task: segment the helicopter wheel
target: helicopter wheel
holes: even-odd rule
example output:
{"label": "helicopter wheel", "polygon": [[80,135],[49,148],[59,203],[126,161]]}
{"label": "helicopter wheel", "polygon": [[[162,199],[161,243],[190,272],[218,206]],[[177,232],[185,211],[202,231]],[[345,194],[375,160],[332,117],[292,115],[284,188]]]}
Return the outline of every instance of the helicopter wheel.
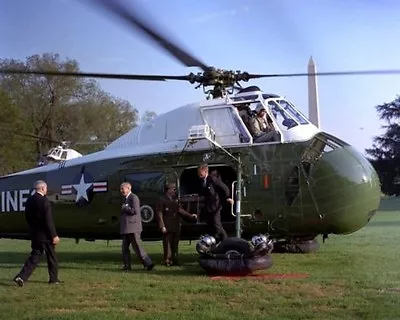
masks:
{"label": "helicopter wheel", "polygon": [[276,242],[274,245],[273,253],[313,253],[317,252],[320,246],[316,238],[313,239],[309,239],[305,240],[299,239],[286,241]]}
{"label": "helicopter wheel", "polygon": [[199,264],[202,269],[206,271],[209,276],[246,276],[258,270],[264,270],[269,268],[273,265],[272,256],[265,251],[256,253],[248,241],[244,239],[235,237],[231,237],[222,241],[212,250],[210,254],[201,254],[199,261]]}

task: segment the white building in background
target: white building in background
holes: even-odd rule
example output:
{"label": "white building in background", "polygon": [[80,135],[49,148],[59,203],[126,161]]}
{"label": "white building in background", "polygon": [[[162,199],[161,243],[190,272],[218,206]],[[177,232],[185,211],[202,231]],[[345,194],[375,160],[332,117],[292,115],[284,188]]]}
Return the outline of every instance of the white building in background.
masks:
{"label": "white building in background", "polygon": [[316,67],[313,59],[311,55],[309,60],[308,67],[308,100],[309,116],[308,114],[309,119],[316,127],[320,128],[319,104],[318,97],[317,76],[315,75],[316,73]]}

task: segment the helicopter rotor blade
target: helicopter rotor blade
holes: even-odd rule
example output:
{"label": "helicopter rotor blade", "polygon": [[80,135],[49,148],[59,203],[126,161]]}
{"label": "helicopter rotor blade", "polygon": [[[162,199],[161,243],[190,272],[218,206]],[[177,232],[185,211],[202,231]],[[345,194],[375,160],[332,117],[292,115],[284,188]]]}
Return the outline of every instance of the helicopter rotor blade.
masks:
{"label": "helicopter rotor blade", "polygon": [[[176,80],[185,81],[190,81],[193,79],[190,75],[188,76],[153,75],[122,74],[100,73],[71,72],[51,71],[27,70],[19,69],[4,68],[0,70],[0,74],[23,74],[38,75],[61,76],[83,77],[90,78],[110,79],[129,80],[158,81]],[[300,73],[266,74],[246,74],[244,78],[248,80],[252,79],[267,78],[302,77],[309,76],[330,76],[353,75],[389,75],[400,74],[400,69],[388,69],[386,70],[370,70],[348,71],[321,72],[313,73]],[[245,79],[239,79],[240,81]],[[239,87],[235,88],[239,90]]]}
{"label": "helicopter rotor blade", "polygon": [[31,138],[44,141],[60,144],[61,142],[56,140],[48,139],[50,138],[41,137],[36,135],[25,133],[20,132],[7,129],[3,128],[0,127],[0,131],[2,131],[7,132],[7,133],[16,135],[24,137]]}
{"label": "helicopter rotor blade", "polygon": [[189,80],[189,76],[174,76],[152,75],[146,75],[124,74],[96,73],[74,72],[48,71],[31,70],[15,69],[10,69],[0,69],[0,74],[25,74],[38,75],[61,76],[70,76],[79,77],[94,78],[109,79],[132,80],[160,81],[173,80]]}
{"label": "helicopter rotor blade", "polygon": [[371,70],[349,71],[328,72],[306,73],[298,73],[276,74],[249,74],[248,79],[266,78],[291,77],[316,76],[329,76],[352,75],[379,75],[400,74],[400,69],[388,69],[386,70]]}
{"label": "helicopter rotor blade", "polygon": [[140,30],[143,33],[154,41],[160,46],[167,51],[178,60],[182,63],[188,67],[199,67],[204,71],[208,69],[208,66],[196,58],[191,55],[169,39],[165,36],[160,33],[155,27],[149,24],[144,22],[144,19],[140,19],[137,13],[138,10],[129,10],[126,6],[122,5],[121,1],[113,0],[114,1],[106,0],[92,0],[104,7],[106,9],[112,12],[121,19],[125,20],[126,22]]}
{"label": "helicopter rotor blade", "polygon": [[[0,131],[2,131],[15,135],[34,139],[39,140],[45,141],[61,145],[66,141],[63,141],[55,140],[35,135],[22,132],[19,132],[3,128],[0,127]],[[75,145],[93,145],[100,144],[102,145],[110,143],[111,141],[78,141],[72,144]]]}
{"label": "helicopter rotor blade", "polygon": [[86,141],[88,142],[82,141],[78,141],[72,144],[75,145],[95,145],[99,144],[104,145],[108,144],[112,141]]}

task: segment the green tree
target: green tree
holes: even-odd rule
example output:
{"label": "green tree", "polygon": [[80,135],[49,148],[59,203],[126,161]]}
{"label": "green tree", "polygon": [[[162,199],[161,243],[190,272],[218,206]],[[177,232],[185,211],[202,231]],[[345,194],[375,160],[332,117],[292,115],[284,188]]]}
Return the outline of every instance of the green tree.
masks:
{"label": "green tree", "polygon": [[[22,110],[26,121],[31,125],[30,133],[52,140],[57,140],[55,129],[55,116],[62,105],[70,101],[81,98],[85,93],[85,87],[86,83],[83,79],[68,77],[40,76],[17,74],[19,75],[3,75],[1,79],[1,86],[10,96],[14,104]],[[69,59],[62,63],[58,54],[43,54],[42,56],[36,55],[27,58],[25,63],[14,60],[3,60],[0,64],[2,68],[16,68],[24,70],[38,70],[61,71],[75,72],[79,71],[77,62]],[[49,141],[37,139],[36,143],[37,153],[43,154],[51,145]]]}
{"label": "green tree", "polygon": [[365,150],[371,157],[370,161],[378,172],[381,182],[382,190],[385,194],[400,196],[400,113],[400,95],[396,99],[391,102],[382,104],[376,107],[380,119],[387,123],[381,127],[386,131],[382,135],[374,138],[374,143],[372,148]]}
{"label": "green tree", "polygon": [[[42,138],[34,140],[35,146],[34,156],[45,154],[58,141],[69,141],[71,147],[76,147],[77,151],[84,153],[100,150],[104,144],[93,144],[102,141],[112,141],[137,125],[138,119],[138,112],[130,103],[112,96],[102,90],[96,81],[80,77],[25,75],[27,74],[1,74],[0,79],[0,88],[6,92],[11,102],[18,110],[17,118],[27,124],[23,129],[25,133],[37,136]],[[25,62],[11,59],[0,59],[0,67],[27,70],[79,72],[79,66],[77,61],[70,59],[62,60],[58,54],[44,53],[46,54],[29,56]],[[97,141],[91,142],[91,137],[97,137]]]}
{"label": "green tree", "polygon": [[35,164],[34,150],[35,146],[33,140],[13,133],[17,133],[26,129],[26,123],[22,121],[21,110],[14,105],[11,100],[4,91],[0,89],[0,117],[1,121],[0,134],[0,176],[13,172],[27,168]]}

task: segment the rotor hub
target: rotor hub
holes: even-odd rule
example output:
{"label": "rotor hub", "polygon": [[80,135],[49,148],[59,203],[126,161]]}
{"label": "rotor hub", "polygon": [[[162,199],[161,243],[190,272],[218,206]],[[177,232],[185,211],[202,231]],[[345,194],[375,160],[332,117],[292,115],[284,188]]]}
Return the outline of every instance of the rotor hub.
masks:
{"label": "rotor hub", "polygon": [[204,72],[200,72],[196,74],[192,73],[188,74],[188,81],[192,84],[197,83],[201,86],[206,87],[211,86],[215,87],[209,91],[213,96],[214,98],[221,97],[225,91],[229,88],[234,87],[240,81],[248,81],[250,78],[249,74],[246,72],[218,69],[212,67],[208,67]]}

